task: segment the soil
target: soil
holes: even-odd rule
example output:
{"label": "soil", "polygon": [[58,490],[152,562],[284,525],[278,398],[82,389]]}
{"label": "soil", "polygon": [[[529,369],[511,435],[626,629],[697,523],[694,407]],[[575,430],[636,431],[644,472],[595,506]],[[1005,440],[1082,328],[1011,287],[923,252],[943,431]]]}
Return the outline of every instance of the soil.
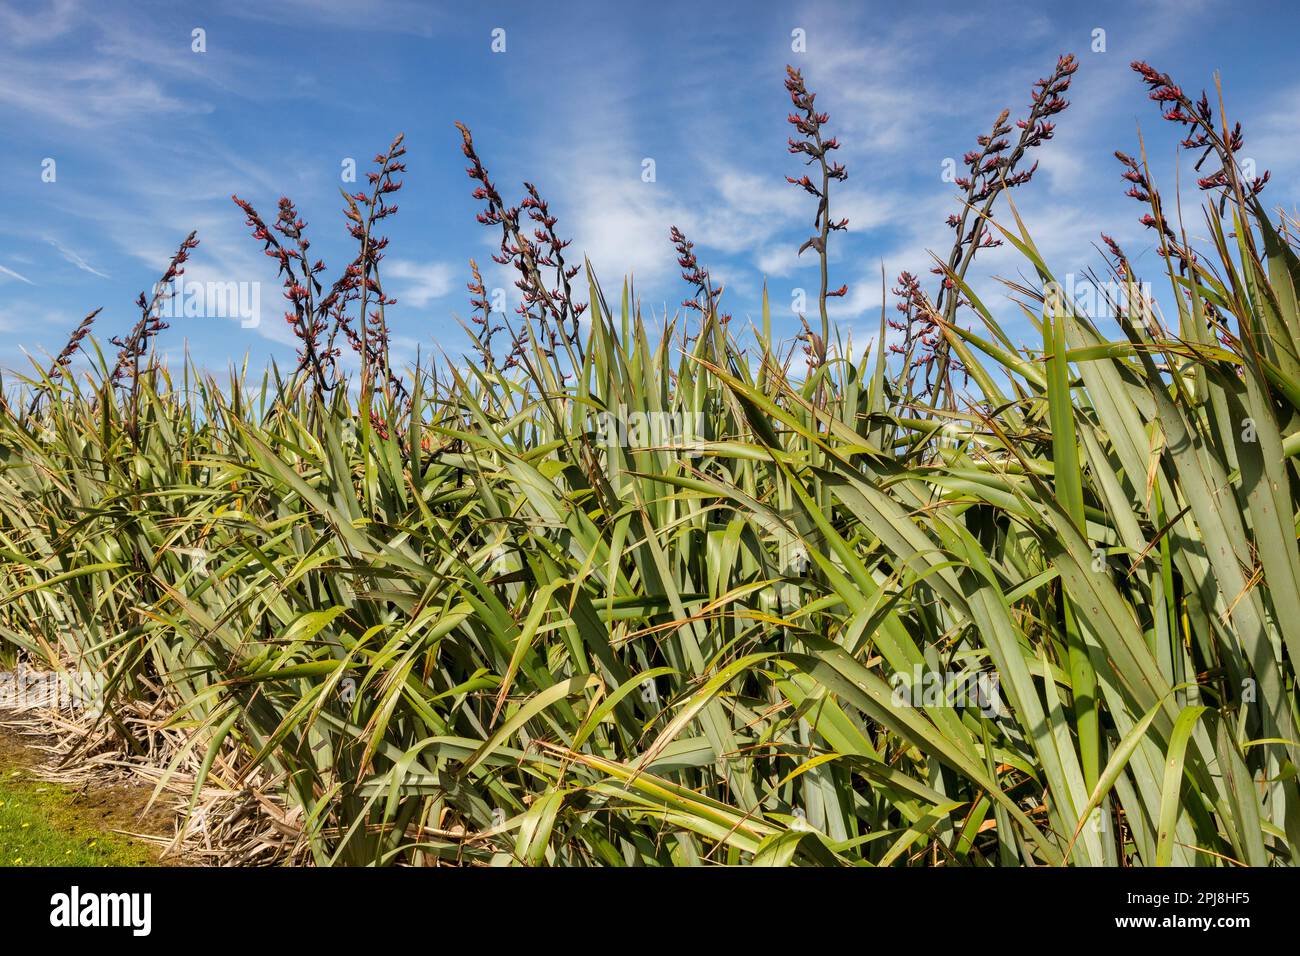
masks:
{"label": "soil", "polygon": [[148,841],[133,838],[134,833],[169,839],[174,831],[174,816],[170,810],[157,804],[145,812],[153,789],[143,785],[94,782],[73,786],[44,782],[38,770],[43,754],[27,741],[0,726],[0,785],[11,783],[27,788],[34,784],[48,788],[57,804],[57,813],[51,816],[62,826],[81,831],[119,834],[124,839],[148,852],[146,856],[158,866],[184,866],[187,861],[173,853],[160,860],[161,848]]}

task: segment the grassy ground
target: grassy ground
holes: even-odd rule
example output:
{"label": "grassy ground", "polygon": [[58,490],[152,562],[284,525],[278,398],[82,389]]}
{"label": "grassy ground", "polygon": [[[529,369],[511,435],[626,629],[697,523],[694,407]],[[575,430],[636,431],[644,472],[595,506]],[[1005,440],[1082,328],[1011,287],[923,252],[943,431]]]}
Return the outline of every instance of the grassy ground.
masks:
{"label": "grassy ground", "polygon": [[127,802],[113,787],[82,795],[67,788],[38,780],[26,767],[24,756],[18,747],[0,737],[0,866],[143,866],[156,864],[157,851],[151,846],[113,832],[114,828],[138,829],[140,825]]}

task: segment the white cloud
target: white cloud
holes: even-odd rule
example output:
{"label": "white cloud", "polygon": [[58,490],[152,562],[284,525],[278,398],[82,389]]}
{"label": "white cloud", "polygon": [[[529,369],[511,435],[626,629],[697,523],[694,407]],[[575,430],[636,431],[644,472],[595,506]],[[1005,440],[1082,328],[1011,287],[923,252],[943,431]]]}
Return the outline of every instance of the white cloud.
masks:
{"label": "white cloud", "polygon": [[435,34],[435,21],[443,19],[447,15],[417,0],[281,0],[272,4],[223,3],[229,14],[247,19],[282,23],[297,29],[313,25],[379,32],[396,32],[428,37]]}
{"label": "white cloud", "polygon": [[764,276],[784,277],[789,276],[799,263],[799,259],[796,248],[792,244],[787,242],[765,248],[758,253],[755,260],[755,265]]}
{"label": "white cloud", "polygon": [[668,236],[673,224],[689,231],[695,223],[695,216],[673,201],[671,191],[655,183],[642,183],[639,178],[629,179],[606,176],[598,180],[589,180],[573,201],[575,246],[585,250],[597,272],[607,284],[631,275],[641,282],[657,281],[670,274],[675,265]]}
{"label": "white cloud", "polygon": [[106,126],[131,118],[150,118],[197,108],[164,92],[160,84],[113,61],[91,63],[33,57],[24,59],[0,57],[0,97],[7,107],[68,126],[83,129]]}
{"label": "white cloud", "polygon": [[7,276],[25,283],[29,285],[35,285],[31,280],[17,272],[2,265],[0,265],[0,275]]}
{"label": "white cloud", "polygon": [[26,12],[7,6],[0,6],[0,32],[13,46],[26,46],[46,42],[61,35],[75,25],[79,9],[74,0],[56,0],[45,8]]}
{"label": "white cloud", "polygon": [[61,254],[64,259],[81,270],[101,278],[107,279],[111,278],[109,275],[93,267],[83,258],[75,252],[61,244],[57,239],[47,238],[47,242],[54,247]]}
{"label": "white cloud", "polygon": [[1241,157],[1256,160],[1256,175],[1262,175],[1267,168],[1273,175],[1261,198],[1266,207],[1276,203],[1297,202],[1300,185],[1297,175],[1300,171],[1300,132],[1296,129],[1294,105],[1300,95],[1300,86],[1292,85],[1273,96],[1258,116],[1246,115],[1241,117],[1246,141]]}
{"label": "white cloud", "polygon": [[420,308],[426,307],[431,301],[445,297],[453,288],[457,274],[451,265],[439,261],[426,262],[404,259],[386,259],[380,269],[385,282],[396,279],[396,284],[386,290],[402,304]]}

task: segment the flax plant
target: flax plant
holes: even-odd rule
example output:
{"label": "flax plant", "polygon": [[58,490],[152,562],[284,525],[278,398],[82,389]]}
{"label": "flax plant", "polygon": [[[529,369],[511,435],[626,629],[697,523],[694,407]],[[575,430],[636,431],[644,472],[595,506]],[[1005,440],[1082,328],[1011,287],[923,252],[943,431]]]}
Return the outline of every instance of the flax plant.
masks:
{"label": "flax plant", "polygon": [[[108,675],[105,720],[141,749],[117,714],[128,701],[149,700],[188,736],[169,766],[201,753],[201,787],[255,785],[290,807],[317,865],[1295,865],[1300,847],[1296,678],[1300,617],[1296,455],[1300,453],[1300,263],[1292,240],[1233,165],[1237,136],[1221,112],[1192,102],[1150,67],[1141,77],[1224,169],[1206,176],[1205,247],[1193,250],[1157,199],[1144,161],[1123,166],[1154,222],[1176,321],[1162,322],[1130,260],[1106,243],[1121,295],[1092,314],[1069,299],[1011,203],[1004,218],[968,197],[961,256],[943,266],[944,298],[906,312],[969,377],[968,400],[912,390],[881,337],[859,356],[839,352],[804,376],[791,376],[764,300],[756,340],[742,348],[692,247],[674,231],[700,318],[696,336],[680,320],[653,334],[628,283],[607,298],[591,268],[564,266],[553,216],[532,187],[519,210],[502,202],[463,126],[470,174],[528,298],[506,361],[492,356],[495,320],[476,266],[471,281],[475,362],[419,364],[402,375],[404,398],[375,405],[327,360],[330,320],[361,339],[368,375],[388,377],[388,357],[365,351],[386,324],[339,320],[343,291],[324,308],[314,285],[289,319],[320,347],[287,373],[234,371],[225,379],[145,361],[133,403],[112,389],[113,368],[86,336],[81,374],[33,374],[43,399],[0,407],[0,647],[51,668],[90,668]],[[1043,353],[1019,347],[968,281],[964,263],[988,235],[1015,247],[1032,276],[1012,290],[1042,338]],[[359,300],[372,296],[364,249],[342,282]],[[647,437],[622,426],[647,420],[685,426]],[[996,691],[973,699],[958,692],[977,677]],[[526,207],[543,238],[527,239],[518,220]],[[952,320],[959,296],[973,327]]]}

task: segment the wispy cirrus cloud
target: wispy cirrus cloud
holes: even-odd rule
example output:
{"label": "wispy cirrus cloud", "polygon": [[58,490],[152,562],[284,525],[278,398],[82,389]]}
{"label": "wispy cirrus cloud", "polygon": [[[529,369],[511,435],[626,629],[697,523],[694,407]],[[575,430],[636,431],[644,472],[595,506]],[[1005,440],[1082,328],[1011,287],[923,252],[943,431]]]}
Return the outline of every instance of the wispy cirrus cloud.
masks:
{"label": "wispy cirrus cloud", "polygon": [[297,29],[321,29],[338,28],[379,33],[403,33],[423,37],[433,36],[439,25],[447,19],[446,13],[418,0],[279,0],[273,4],[251,4],[225,1],[219,6],[225,14],[250,20],[290,25]]}
{"label": "wispy cirrus cloud", "polygon": [[81,256],[54,238],[47,238],[47,243],[54,247],[65,260],[85,272],[103,279],[111,279],[110,275],[92,266]]}
{"label": "wispy cirrus cloud", "polygon": [[35,285],[30,279],[14,270],[0,264],[0,276],[4,276],[24,283],[28,285]]}

